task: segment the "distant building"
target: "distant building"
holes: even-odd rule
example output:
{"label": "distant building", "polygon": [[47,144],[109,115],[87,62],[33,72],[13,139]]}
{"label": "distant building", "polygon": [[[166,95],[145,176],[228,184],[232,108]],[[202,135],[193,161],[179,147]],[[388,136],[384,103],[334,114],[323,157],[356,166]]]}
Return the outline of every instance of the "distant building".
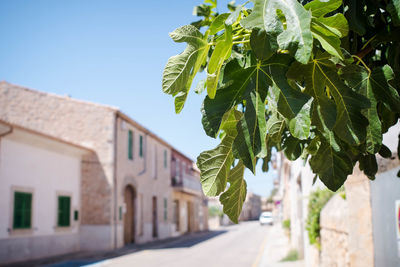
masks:
{"label": "distant building", "polygon": [[[121,247],[126,244],[139,243],[170,237],[176,233],[175,205],[177,186],[172,186],[171,175],[172,152],[173,147],[122,112],[118,108],[101,105],[36,91],[4,82],[0,82],[0,120],[51,136],[77,146],[86,148],[93,152],[83,155],[81,164],[79,230],[79,250],[104,250]],[[207,229],[207,224],[197,225],[191,216],[193,230]],[[32,237],[34,230],[31,226],[31,231],[26,231],[21,235],[26,238]],[[188,209],[196,210],[198,201],[191,201]],[[0,232],[7,232],[9,226],[0,225]],[[9,212],[9,208],[1,208],[2,213]],[[41,257],[37,253],[30,258]],[[198,189],[200,180],[196,180]],[[207,202],[201,202],[204,208]],[[193,190],[198,194],[199,190]],[[198,215],[202,213],[198,210]]]}
{"label": "distant building", "polygon": [[300,257],[304,257],[305,266],[400,266],[400,222],[400,207],[395,205],[400,202],[400,179],[396,176],[400,169],[400,161],[397,155],[400,127],[398,123],[383,135],[383,143],[392,151],[393,159],[385,159],[380,156],[376,155],[379,168],[374,181],[371,180],[356,166],[344,184],[343,196],[337,195],[331,198],[322,209],[320,216],[320,240],[321,246],[318,250],[315,245],[310,245],[308,233],[305,228],[308,212],[309,196],[313,191],[326,187],[318,180],[313,184],[314,175],[308,164],[304,165],[302,160],[290,162],[280,153],[279,158],[279,189],[275,200],[281,201],[280,213],[283,219],[290,219],[291,247],[299,252]]}
{"label": "distant building", "polygon": [[80,230],[82,205],[81,196],[81,185],[82,157],[93,152],[87,149],[64,141],[58,138],[53,137],[12,124],[0,120],[0,213],[0,262],[4,263],[37,257],[42,257],[59,254],[75,252],[80,249]]}
{"label": "distant building", "polygon": [[174,235],[176,235],[188,232],[200,231],[208,229],[208,215],[207,200],[202,191],[200,180],[200,172],[193,161],[175,149],[172,149],[171,164],[171,182],[173,189],[173,209]]}
{"label": "distant building", "polygon": [[261,196],[255,194],[251,192],[247,192],[246,198],[244,203],[243,206],[242,211],[239,217],[239,221],[257,220],[259,217],[262,211],[261,206]]}

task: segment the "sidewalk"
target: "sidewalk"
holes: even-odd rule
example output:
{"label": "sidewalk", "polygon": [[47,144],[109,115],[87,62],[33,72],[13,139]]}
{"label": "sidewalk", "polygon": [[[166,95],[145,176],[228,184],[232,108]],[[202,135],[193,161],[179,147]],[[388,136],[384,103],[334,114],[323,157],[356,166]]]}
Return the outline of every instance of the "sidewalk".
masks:
{"label": "sidewalk", "polygon": [[286,256],[290,249],[290,244],[289,239],[283,229],[280,222],[272,226],[265,240],[264,245],[264,250],[263,254],[259,263],[256,267],[304,267],[304,260],[295,261],[282,262],[280,261]]}

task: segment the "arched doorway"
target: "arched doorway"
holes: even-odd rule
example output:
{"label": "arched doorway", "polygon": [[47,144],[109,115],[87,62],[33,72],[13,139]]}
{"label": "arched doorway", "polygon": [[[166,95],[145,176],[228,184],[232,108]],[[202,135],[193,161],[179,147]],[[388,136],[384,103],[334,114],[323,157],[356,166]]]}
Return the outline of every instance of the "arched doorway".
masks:
{"label": "arched doorway", "polygon": [[124,244],[129,244],[135,242],[135,202],[136,194],[135,190],[131,185],[127,185],[124,190],[124,200],[126,207],[126,212],[124,215]]}

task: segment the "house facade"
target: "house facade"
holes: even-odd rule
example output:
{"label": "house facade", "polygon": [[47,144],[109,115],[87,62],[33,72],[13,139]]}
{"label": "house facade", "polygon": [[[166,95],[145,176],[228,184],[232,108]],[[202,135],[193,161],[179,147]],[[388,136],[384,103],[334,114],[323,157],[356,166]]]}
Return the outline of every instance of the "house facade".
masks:
{"label": "house facade", "polygon": [[261,205],[262,207],[261,196],[258,195],[251,192],[247,192],[245,201],[244,201],[241,213],[239,217],[239,221],[241,221],[258,220],[262,210]]}
{"label": "house facade", "polygon": [[171,182],[173,189],[173,223],[174,221],[173,235],[177,235],[189,232],[202,231],[208,229],[208,212],[207,199],[203,194],[200,182],[200,172],[192,160],[173,148],[171,151]]}
{"label": "house facade", "polygon": [[41,132],[79,146],[87,148],[93,153],[83,155],[81,163],[79,238],[80,250],[104,250],[116,248],[132,243],[142,243],[172,236],[176,231],[174,212],[174,188],[171,183],[172,146],[116,108],[73,99],[33,90],[0,81],[0,119],[36,131]]}
{"label": "house facade", "polygon": [[92,153],[88,149],[66,142],[57,138],[52,137],[11,124],[0,120],[0,209],[2,216],[0,216],[0,262],[4,263],[79,251],[80,247],[80,239],[79,235],[81,215],[81,165],[83,156]]}
{"label": "house facade", "polygon": [[308,212],[309,196],[314,191],[326,187],[318,180],[314,183],[314,176],[308,164],[304,164],[301,160],[290,162],[281,155],[279,171],[280,184],[278,196],[282,202],[281,213],[283,219],[290,219],[290,229],[291,247],[299,252],[300,257],[304,258],[305,266],[400,266],[400,232],[399,227],[400,215],[400,181],[396,174],[400,171],[400,163],[397,153],[399,138],[400,124],[398,123],[383,135],[383,143],[392,151],[392,157],[388,159],[383,158],[377,155],[378,171],[374,180],[370,180],[356,165],[352,174],[348,176],[341,194],[334,195],[325,205],[320,214],[320,249],[310,243],[308,233],[305,228]]}

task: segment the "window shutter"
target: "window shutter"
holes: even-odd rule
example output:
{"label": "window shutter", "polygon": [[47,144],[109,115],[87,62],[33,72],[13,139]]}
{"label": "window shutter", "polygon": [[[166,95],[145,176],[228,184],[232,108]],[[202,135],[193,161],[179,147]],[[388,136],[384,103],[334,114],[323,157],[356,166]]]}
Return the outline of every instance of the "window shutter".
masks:
{"label": "window shutter", "polygon": [[129,129],[128,136],[128,158],[132,160],[133,158],[133,132],[130,130]]}
{"label": "window shutter", "polygon": [[143,137],[141,134],[140,137],[139,142],[140,140],[139,155],[141,157],[143,157]]}
{"label": "window shutter", "polygon": [[31,215],[32,199],[32,195],[31,193],[19,192],[14,192],[14,202],[13,223],[13,228],[16,229],[20,229],[31,228]]}
{"label": "window shutter", "polygon": [[58,226],[63,227],[70,226],[70,197],[66,196],[59,196],[58,199]]}

